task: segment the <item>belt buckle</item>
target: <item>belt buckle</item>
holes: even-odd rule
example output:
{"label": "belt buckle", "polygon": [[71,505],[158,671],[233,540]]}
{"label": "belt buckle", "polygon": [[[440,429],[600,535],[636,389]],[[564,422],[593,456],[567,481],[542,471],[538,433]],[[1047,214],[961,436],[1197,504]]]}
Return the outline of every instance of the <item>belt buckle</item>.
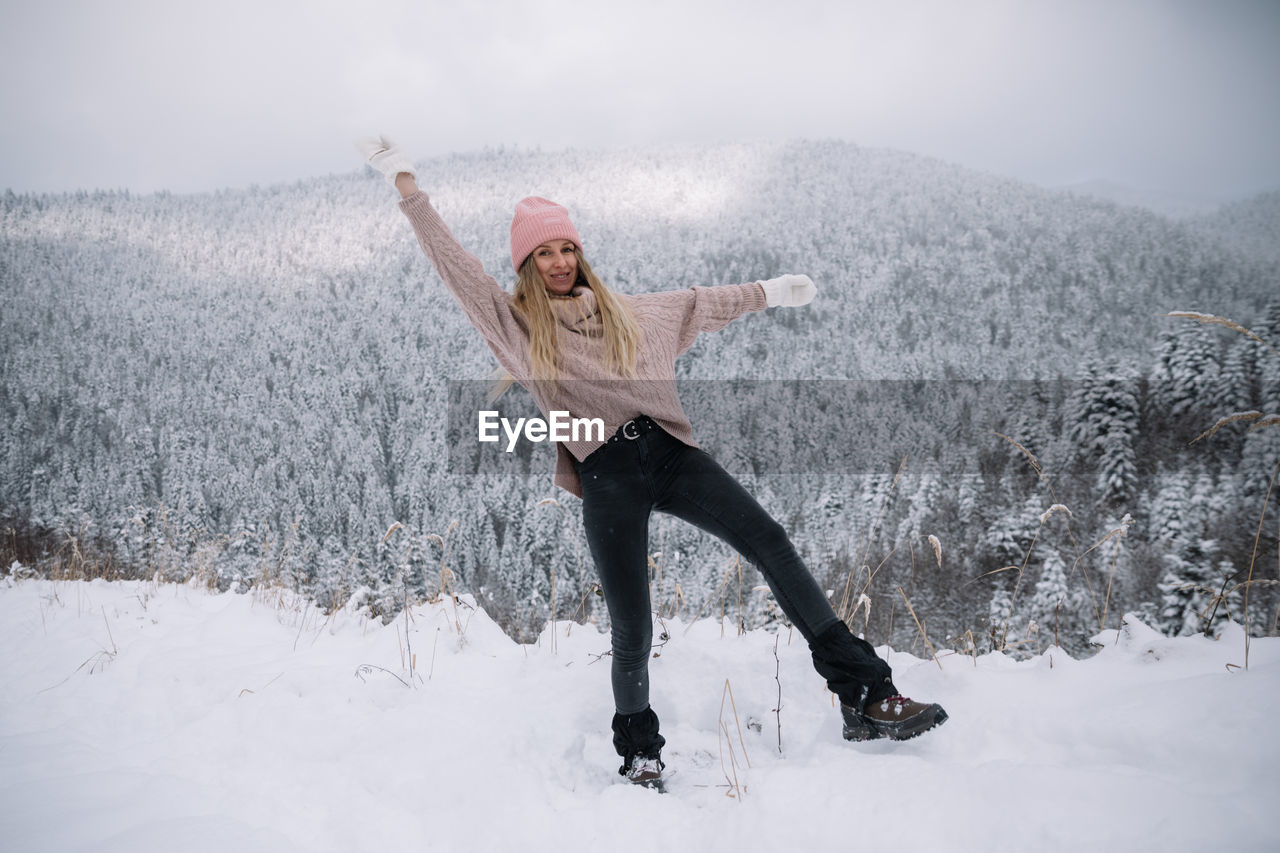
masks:
{"label": "belt buckle", "polygon": [[622,435],[629,440],[634,440],[640,437],[639,427],[635,419],[631,419],[622,426]]}

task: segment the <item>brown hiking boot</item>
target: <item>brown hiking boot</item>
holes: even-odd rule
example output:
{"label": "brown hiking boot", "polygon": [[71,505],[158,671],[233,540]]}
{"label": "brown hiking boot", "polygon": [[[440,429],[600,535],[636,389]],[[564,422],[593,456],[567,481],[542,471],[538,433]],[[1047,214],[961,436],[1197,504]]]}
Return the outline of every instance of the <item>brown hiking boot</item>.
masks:
{"label": "brown hiking boot", "polygon": [[619,771],[631,783],[660,790],[663,790],[663,781],[662,772],[666,765],[656,756],[645,757],[637,755],[630,758]]}
{"label": "brown hiking boot", "polygon": [[841,709],[844,722],[843,736],[846,740],[863,741],[884,737],[894,740],[906,740],[944,723],[949,716],[940,705],[917,702],[900,695],[894,695],[880,700],[869,702],[861,713],[851,706],[842,704]]}

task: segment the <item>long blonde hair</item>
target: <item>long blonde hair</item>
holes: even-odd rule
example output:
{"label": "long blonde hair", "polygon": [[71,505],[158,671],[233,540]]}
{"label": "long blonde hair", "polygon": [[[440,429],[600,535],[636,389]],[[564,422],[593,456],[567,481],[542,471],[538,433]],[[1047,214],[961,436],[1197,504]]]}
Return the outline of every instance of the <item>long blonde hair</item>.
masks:
{"label": "long blonde hair", "polygon": [[[554,397],[559,374],[559,353],[556,341],[557,320],[547,290],[531,254],[522,264],[517,275],[513,305],[529,328],[531,379],[548,385]],[[578,273],[575,286],[585,284],[593,292],[600,317],[605,346],[604,368],[608,372],[623,378],[634,378],[638,351],[641,337],[639,328],[629,307],[601,281],[592,269],[579,248],[574,247]],[[495,399],[507,390],[514,381],[513,377],[500,370],[501,378],[490,394],[490,400]]]}

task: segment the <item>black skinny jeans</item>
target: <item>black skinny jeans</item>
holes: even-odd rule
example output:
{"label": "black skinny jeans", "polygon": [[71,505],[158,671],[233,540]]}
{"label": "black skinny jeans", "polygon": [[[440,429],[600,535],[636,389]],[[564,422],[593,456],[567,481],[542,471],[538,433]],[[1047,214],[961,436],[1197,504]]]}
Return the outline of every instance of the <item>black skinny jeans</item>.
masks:
{"label": "black skinny jeans", "polygon": [[[889,669],[869,645],[848,633],[782,528],[732,476],[704,452],[670,436],[645,417],[624,428],[634,439],[617,437],[596,450],[578,465],[583,492],[583,519],[588,543],[596,565],[612,625],[612,683],[617,713],[625,715],[642,711],[649,706],[648,666],[653,633],[648,570],[648,522],[653,509],[675,516],[721,538],[761,571],[783,612],[812,646],[819,671],[834,685],[851,672],[864,699],[868,685],[888,683]],[[829,657],[840,674],[833,676],[823,669],[822,657]]]}

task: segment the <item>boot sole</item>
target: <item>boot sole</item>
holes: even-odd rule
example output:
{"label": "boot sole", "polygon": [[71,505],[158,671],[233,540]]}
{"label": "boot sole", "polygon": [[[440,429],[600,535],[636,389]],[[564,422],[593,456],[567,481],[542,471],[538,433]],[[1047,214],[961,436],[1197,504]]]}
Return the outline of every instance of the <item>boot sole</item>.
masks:
{"label": "boot sole", "polygon": [[843,730],[843,736],[845,740],[855,742],[861,742],[878,739],[881,735],[874,726],[868,723],[860,725],[852,725],[845,723]]}

